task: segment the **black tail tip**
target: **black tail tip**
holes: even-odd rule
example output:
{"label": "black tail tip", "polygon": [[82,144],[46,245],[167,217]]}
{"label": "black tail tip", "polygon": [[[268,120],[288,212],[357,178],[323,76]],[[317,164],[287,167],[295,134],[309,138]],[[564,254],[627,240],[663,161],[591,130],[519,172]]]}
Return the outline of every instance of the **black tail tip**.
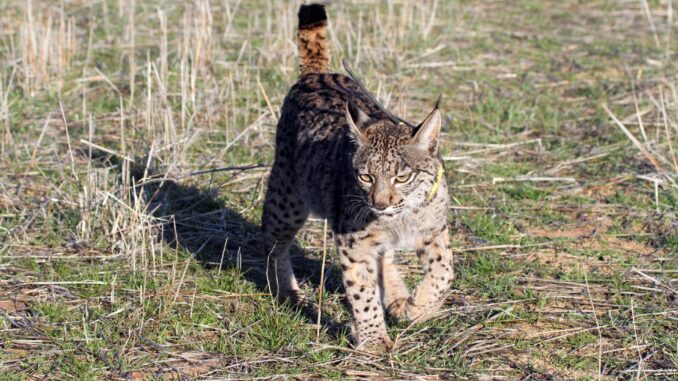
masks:
{"label": "black tail tip", "polygon": [[301,5],[298,13],[299,27],[300,29],[307,26],[325,21],[327,20],[327,16],[324,4],[312,3],[314,4]]}

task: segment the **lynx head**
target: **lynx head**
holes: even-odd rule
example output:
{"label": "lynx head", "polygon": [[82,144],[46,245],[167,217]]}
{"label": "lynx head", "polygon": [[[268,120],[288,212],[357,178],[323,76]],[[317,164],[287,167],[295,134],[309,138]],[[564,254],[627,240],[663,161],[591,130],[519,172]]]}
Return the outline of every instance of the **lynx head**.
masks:
{"label": "lynx head", "polygon": [[364,200],[372,211],[378,215],[394,216],[417,207],[424,203],[430,195],[435,183],[440,180],[441,165],[438,155],[438,139],[441,127],[441,115],[436,107],[419,126],[414,128],[403,123],[399,123],[386,119],[372,119],[349,100],[345,111],[347,123],[358,148],[353,158],[353,166],[356,182],[364,192]]}

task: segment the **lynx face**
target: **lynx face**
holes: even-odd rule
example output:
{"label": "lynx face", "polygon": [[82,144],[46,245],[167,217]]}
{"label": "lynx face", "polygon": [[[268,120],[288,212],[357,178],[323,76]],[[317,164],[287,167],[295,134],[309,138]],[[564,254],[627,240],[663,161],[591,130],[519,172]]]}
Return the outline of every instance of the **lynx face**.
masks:
{"label": "lynx face", "polygon": [[356,182],[363,191],[364,200],[374,214],[381,215],[394,216],[420,206],[425,200],[427,193],[435,179],[435,170],[430,174],[427,170],[431,166],[433,159],[427,160],[424,154],[406,144],[387,147],[364,146],[358,149],[353,162]]}
{"label": "lynx face", "polygon": [[[402,213],[406,213],[420,206],[425,202],[432,185],[436,182],[437,168],[437,143],[428,139],[437,139],[437,134],[424,136],[430,130],[439,129],[439,118],[435,121],[426,120],[414,135],[411,128],[402,124],[398,125],[385,121],[374,122],[358,109],[351,110],[350,104],[346,116],[350,123],[358,147],[353,160],[353,166],[356,182],[363,191],[364,201],[375,215],[394,217]],[[430,149],[431,145],[435,145],[434,150]]]}

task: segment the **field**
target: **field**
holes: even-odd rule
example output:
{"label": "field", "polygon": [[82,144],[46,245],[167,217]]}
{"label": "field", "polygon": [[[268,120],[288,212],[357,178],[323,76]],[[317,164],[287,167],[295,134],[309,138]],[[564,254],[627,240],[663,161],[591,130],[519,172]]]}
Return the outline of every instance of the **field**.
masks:
{"label": "field", "polygon": [[[340,58],[346,57],[364,83],[390,109],[407,120],[420,121],[441,93],[444,124],[441,144],[453,203],[449,215],[456,264],[452,292],[438,317],[422,324],[388,321],[397,348],[382,356],[353,349],[333,239],[321,220],[310,220],[298,237],[294,257],[304,289],[317,300],[322,315],[278,302],[266,292],[265,259],[255,250],[267,175],[273,158],[275,127],[284,95],[297,78],[296,13],[299,2],[222,0],[166,1],[105,0],[35,1],[0,0],[0,380],[86,379],[293,379],[652,380],[678,379],[678,69],[675,7],[670,0],[514,1],[334,1],[328,6],[333,69],[341,71]],[[415,255],[402,252],[401,268],[413,285],[420,275]]]}

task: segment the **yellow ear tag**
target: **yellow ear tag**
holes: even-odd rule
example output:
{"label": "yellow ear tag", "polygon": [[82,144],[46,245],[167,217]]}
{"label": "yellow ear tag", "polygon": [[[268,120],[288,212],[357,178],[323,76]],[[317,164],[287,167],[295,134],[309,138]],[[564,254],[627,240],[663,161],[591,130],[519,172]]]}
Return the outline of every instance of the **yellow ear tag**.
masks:
{"label": "yellow ear tag", "polygon": [[434,183],[431,190],[426,199],[427,202],[431,201],[435,196],[440,186],[443,179],[444,170],[442,165],[440,166],[439,166],[435,182]]}

